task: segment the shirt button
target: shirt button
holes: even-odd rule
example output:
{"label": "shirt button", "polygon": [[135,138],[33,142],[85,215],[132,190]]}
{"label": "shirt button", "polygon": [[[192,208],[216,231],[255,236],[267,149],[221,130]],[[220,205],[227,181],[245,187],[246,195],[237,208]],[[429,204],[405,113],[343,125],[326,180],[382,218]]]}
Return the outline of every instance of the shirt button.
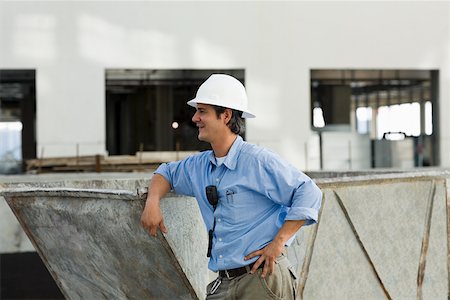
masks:
{"label": "shirt button", "polygon": [[219,182],[219,178],[216,178],[216,182]]}
{"label": "shirt button", "polygon": [[218,218],[217,221],[220,222],[221,222],[221,218]]}
{"label": "shirt button", "polygon": [[219,258],[223,258],[223,255],[219,255]]}
{"label": "shirt button", "polygon": [[217,239],[220,241],[222,241],[222,238]]}

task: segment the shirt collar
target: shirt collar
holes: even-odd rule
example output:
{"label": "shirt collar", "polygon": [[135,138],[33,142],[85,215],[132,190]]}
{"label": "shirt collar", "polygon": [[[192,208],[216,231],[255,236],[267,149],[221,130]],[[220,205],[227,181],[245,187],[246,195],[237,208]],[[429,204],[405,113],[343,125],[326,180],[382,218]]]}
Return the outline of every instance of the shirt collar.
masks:
{"label": "shirt collar", "polygon": [[[242,145],[244,142],[241,136],[237,135],[237,136],[230,149],[224,162],[223,163],[228,169],[233,170],[236,168],[237,159],[239,155],[239,150],[241,149]],[[211,163],[217,166],[213,151],[211,151],[210,159]]]}

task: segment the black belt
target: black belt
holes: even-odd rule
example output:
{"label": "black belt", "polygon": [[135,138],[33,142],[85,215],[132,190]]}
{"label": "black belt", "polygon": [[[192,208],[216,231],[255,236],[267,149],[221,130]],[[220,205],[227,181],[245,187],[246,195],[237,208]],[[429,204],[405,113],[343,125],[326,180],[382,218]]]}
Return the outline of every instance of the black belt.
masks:
{"label": "black belt", "polygon": [[[252,268],[254,264],[254,263],[249,264],[249,265],[237,268],[225,270],[219,270],[219,277],[223,278],[227,278],[229,279],[240,276],[249,272]],[[263,263],[258,266],[258,269],[263,268],[264,264],[265,263]]]}

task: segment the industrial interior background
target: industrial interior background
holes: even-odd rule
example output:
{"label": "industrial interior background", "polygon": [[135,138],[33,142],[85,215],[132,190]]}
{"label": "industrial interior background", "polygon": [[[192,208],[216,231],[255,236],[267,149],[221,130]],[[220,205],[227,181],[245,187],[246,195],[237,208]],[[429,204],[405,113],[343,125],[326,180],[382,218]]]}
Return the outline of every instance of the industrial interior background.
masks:
{"label": "industrial interior background", "polygon": [[[418,167],[450,168],[450,8],[449,1],[322,1],[262,2],[182,1],[34,1],[28,2],[0,1],[0,178],[8,182],[6,174],[37,173],[44,171],[45,158],[50,166],[59,158],[68,161],[75,159],[76,164],[60,166],[47,171],[87,171],[81,160],[97,160],[97,166],[108,159],[118,161],[128,159],[131,165],[139,165],[154,152],[177,158],[208,147],[196,140],[196,130],[190,119],[193,112],[185,103],[193,97],[198,86],[212,73],[228,73],[240,79],[247,88],[250,108],[257,118],[246,121],[245,140],[273,149],[303,171],[357,171],[375,169],[412,169]],[[61,296],[52,284],[32,246],[21,233],[5,201],[1,199],[0,208],[1,298],[28,298],[30,294],[53,298]],[[32,280],[42,279],[44,289],[17,292],[14,285],[26,270]]]}

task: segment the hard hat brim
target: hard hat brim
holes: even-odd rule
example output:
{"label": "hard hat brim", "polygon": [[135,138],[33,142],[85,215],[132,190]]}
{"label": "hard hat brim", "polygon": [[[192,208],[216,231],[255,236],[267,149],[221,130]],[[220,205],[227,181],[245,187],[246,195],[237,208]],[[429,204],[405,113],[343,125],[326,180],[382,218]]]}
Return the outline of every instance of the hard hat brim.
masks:
{"label": "hard hat brim", "polygon": [[[187,102],[187,104],[195,108],[197,108],[197,103],[211,105],[222,106],[217,104],[217,100],[213,99],[199,99],[195,98]],[[242,110],[241,108],[235,107],[228,107],[224,106],[224,107],[244,112],[242,114],[242,118],[255,118],[256,116],[249,111],[247,110]]]}

